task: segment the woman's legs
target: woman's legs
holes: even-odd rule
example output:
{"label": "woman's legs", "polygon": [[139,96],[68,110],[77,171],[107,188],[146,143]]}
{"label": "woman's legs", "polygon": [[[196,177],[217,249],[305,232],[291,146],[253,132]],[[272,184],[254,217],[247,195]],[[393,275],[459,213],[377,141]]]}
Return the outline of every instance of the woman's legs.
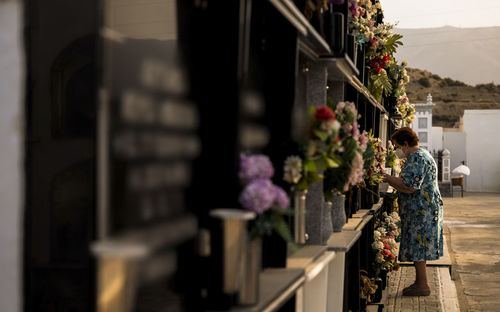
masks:
{"label": "woman's legs", "polygon": [[427,279],[426,264],[426,260],[422,261],[414,262],[414,264],[416,272],[416,279],[415,284],[421,289],[429,289],[429,287]]}

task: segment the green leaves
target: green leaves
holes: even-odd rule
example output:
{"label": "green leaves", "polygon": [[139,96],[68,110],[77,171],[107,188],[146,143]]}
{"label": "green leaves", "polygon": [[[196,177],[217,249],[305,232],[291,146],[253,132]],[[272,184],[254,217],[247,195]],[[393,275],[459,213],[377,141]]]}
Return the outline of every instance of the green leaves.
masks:
{"label": "green leaves", "polygon": [[328,139],[329,135],[327,132],[315,129],[313,131],[316,136],[322,141],[324,142]]}
{"label": "green leaves", "polygon": [[308,188],[308,186],[315,182],[319,181],[323,179],[323,175],[318,174],[316,171],[312,171],[314,172],[306,172],[304,176],[301,180],[297,185],[297,188],[304,190]]}
{"label": "green leaves", "polygon": [[336,109],[333,99],[330,97],[328,97],[327,102],[328,107],[329,107],[334,111],[335,111],[335,107]]}
{"label": "green leaves", "polygon": [[390,95],[392,91],[392,85],[390,80],[385,70],[382,70],[378,75],[372,73],[371,77],[370,78],[369,90],[372,94],[377,100],[379,102],[381,98],[384,92],[385,92],[386,95]]}
{"label": "green leaves", "polygon": [[288,245],[292,250],[294,252],[298,251],[298,247],[295,244],[293,240],[287,224],[284,220],[283,216],[281,215],[276,215],[275,218],[275,230],[288,244]]}
{"label": "green leaves", "polygon": [[388,37],[387,36],[387,40],[385,46],[384,52],[391,54],[391,55],[395,53],[397,49],[400,45],[403,45],[402,41],[399,40],[403,38],[403,36],[399,34],[394,34]]}
{"label": "green leaves", "polygon": [[311,173],[315,173],[317,170],[316,162],[315,161],[311,159],[307,159],[305,162],[304,168],[306,172],[306,173],[311,172]]}
{"label": "green leaves", "polygon": [[333,156],[324,156],[324,158],[327,163],[328,168],[334,168],[338,167],[341,163],[341,161],[336,157],[332,155]]}

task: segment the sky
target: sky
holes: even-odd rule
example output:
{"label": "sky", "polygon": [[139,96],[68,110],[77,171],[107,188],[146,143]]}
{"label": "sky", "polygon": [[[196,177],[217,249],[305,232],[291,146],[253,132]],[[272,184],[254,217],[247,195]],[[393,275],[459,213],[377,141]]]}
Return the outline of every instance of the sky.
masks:
{"label": "sky", "polygon": [[483,0],[479,1],[463,0],[380,0],[384,13],[384,21],[392,23],[400,21],[396,28],[428,28],[446,26],[452,26],[465,28],[474,27],[479,27],[500,26],[500,0]]}

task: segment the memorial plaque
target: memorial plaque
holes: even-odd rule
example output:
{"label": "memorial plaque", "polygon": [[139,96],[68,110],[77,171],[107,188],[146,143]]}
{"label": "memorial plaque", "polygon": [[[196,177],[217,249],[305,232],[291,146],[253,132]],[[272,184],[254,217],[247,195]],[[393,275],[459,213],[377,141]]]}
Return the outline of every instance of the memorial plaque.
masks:
{"label": "memorial plaque", "polygon": [[176,12],[176,0],[158,1],[108,1],[105,7],[105,27],[103,31],[103,62],[104,76],[103,85],[106,98],[107,117],[105,121],[107,148],[106,163],[101,165],[101,173],[108,182],[107,220],[104,226],[106,235],[114,235],[171,219],[185,212],[184,197],[185,190],[191,183],[191,162],[200,154],[201,146],[198,134],[199,117],[197,107],[189,97],[189,89],[186,71],[178,49]]}

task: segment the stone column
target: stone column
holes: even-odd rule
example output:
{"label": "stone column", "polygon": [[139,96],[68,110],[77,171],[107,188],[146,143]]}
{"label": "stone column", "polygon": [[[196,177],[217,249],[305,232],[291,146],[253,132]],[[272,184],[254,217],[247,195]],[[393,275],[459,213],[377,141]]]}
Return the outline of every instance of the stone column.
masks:
{"label": "stone column", "polygon": [[[332,233],[331,222],[331,218],[328,218],[328,212],[324,201],[323,188],[323,181],[318,181],[310,186],[306,198],[306,232],[309,238],[307,241],[308,244],[325,244]],[[317,106],[326,105],[327,93],[327,68],[325,63],[317,62],[309,66],[306,82],[307,89],[306,94],[307,105],[310,107],[312,105]]]}

